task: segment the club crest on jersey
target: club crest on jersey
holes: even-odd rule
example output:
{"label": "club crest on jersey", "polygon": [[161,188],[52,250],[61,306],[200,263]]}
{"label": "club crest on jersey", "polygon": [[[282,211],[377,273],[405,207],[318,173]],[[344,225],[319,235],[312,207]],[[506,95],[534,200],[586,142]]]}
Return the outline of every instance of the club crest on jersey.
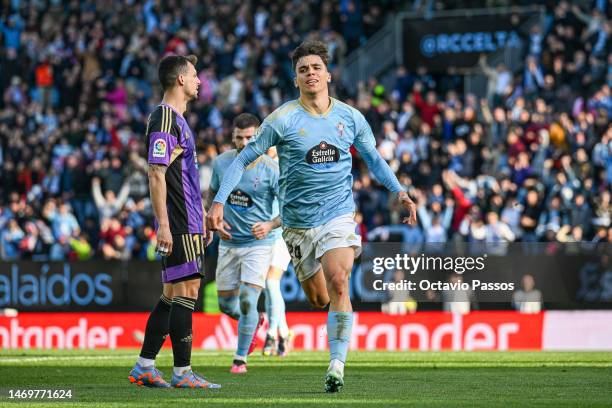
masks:
{"label": "club crest on jersey", "polygon": [[325,169],[330,168],[334,166],[339,162],[340,154],[340,150],[335,146],[330,144],[325,141],[321,141],[320,143],[309,150],[306,155],[306,160],[312,167],[316,168]]}
{"label": "club crest on jersey", "polygon": [[166,141],[162,139],[159,139],[154,142],[152,156],[162,158],[166,156],[167,146]]}
{"label": "club crest on jersey", "polygon": [[343,135],[345,125],[341,122],[339,122],[336,127],[337,127],[339,137],[342,137]]}

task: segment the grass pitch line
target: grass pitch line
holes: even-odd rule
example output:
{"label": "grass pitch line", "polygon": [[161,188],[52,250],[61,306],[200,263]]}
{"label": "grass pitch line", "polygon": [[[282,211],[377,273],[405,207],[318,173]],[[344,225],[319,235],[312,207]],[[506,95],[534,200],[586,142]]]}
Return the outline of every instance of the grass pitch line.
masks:
{"label": "grass pitch line", "polygon": [[[24,357],[0,357],[0,364],[5,363],[19,363],[42,362],[67,361],[75,361],[73,360],[86,361],[135,361],[138,355],[137,350],[133,354],[115,355],[114,356],[102,355],[95,356],[89,355],[54,356]],[[218,356],[220,353],[202,352],[193,352],[191,357],[209,357]],[[158,356],[162,359],[166,358],[170,358],[173,356]]]}
{"label": "grass pitch line", "polygon": [[136,358],[133,356],[72,356],[68,357],[64,356],[44,356],[42,357],[0,357],[0,363],[23,363],[36,362],[59,361],[90,360],[88,361],[116,360],[121,361],[130,359],[133,360]]}

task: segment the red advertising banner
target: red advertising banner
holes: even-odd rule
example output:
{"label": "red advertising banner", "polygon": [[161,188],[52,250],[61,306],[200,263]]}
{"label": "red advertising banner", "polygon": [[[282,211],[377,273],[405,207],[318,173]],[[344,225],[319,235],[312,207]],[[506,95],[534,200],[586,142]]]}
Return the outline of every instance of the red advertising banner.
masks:
{"label": "red advertising banner", "polygon": [[[543,314],[523,314],[512,312],[475,312],[465,315],[436,312],[421,312],[410,315],[395,316],[374,312],[355,313],[351,342],[351,349],[400,351],[405,350],[501,350],[542,349]],[[148,314],[144,313],[22,313],[15,317],[0,317],[0,343],[2,348],[81,349],[132,347],[139,347]],[[237,336],[237,323],[224,315],[207,315],[195,313],[194,318],[194,348],[211,349],[231,349],[235,347]],[[326,313],[287,313],[288,324],[294,333],[294,348],[305,350],[327,350]],[[265,335],[265,326],[256,334],[263,339]],[[169,340],[164,346],[170,347]]]}

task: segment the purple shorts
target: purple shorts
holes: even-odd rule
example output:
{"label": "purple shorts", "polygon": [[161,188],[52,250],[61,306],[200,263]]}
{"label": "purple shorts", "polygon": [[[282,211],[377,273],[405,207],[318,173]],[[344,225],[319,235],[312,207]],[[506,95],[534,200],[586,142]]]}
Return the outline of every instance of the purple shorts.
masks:
{"label": "purple shorts", "polygon": [[204,277],[204,260],[205,238],[202,234],[185,234],[173,235],[173,246],[171,254],[166,257],[162,257],[162,283],[170,283],[184,280],[189,277],[198,278]]}

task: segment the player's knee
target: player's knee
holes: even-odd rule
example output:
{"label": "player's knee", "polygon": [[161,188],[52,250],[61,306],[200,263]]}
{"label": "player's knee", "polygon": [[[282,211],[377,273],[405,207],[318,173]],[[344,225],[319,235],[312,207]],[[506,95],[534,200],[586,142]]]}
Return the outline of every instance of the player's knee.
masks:
{"label": "player's knee", "polygon": [[241,293],[239,304],[241,313],[244,315],[248,314],[250,311],[252,306],[250,301],[248,297],[244,296]]}
{"label": "player's knee", "polygon": [[218,297],[218,301],[219,307],[221,311],[222,312],[226,314],[231,314],[233,313],[233,309],[232,305],[231,298],[227,297],[220,297],[222,296]]}
{"label": "player's knee", "polygon": [[195,279],[193,280],[187,281],[185,286],[186,292],[186,297],[192,298],[193,299],[197,299],[198,297],[200,285],[200,281],[199,279]]}
{"label": "player's knee", "polygon": [[326,296],[320,295],[316,295],[308,299],[312,307],[315,308],[319,309],[323,309],[327,306],[329,302],[329,298]]}
{"label": "player's knee", "polygon": [[239,296],[239,305],[241,313],[244,315],[248,314],[251,310],[257,308],[257,301],[260,293],[259,289],[246,285],[242,285],[240,289]]}
{"label": "player's knee", "polygon": [[164,284],[163,286],[162,293],[165,297],[171,300],[173,299],[173,292],[172,285],[170,284]]}
{"label": "player's knee", "polygon": [[330,291],[331,289],[335,293],[341,296],[348,290],[348,274],[344,272],[338,272],[332,276],[329,280]]}

